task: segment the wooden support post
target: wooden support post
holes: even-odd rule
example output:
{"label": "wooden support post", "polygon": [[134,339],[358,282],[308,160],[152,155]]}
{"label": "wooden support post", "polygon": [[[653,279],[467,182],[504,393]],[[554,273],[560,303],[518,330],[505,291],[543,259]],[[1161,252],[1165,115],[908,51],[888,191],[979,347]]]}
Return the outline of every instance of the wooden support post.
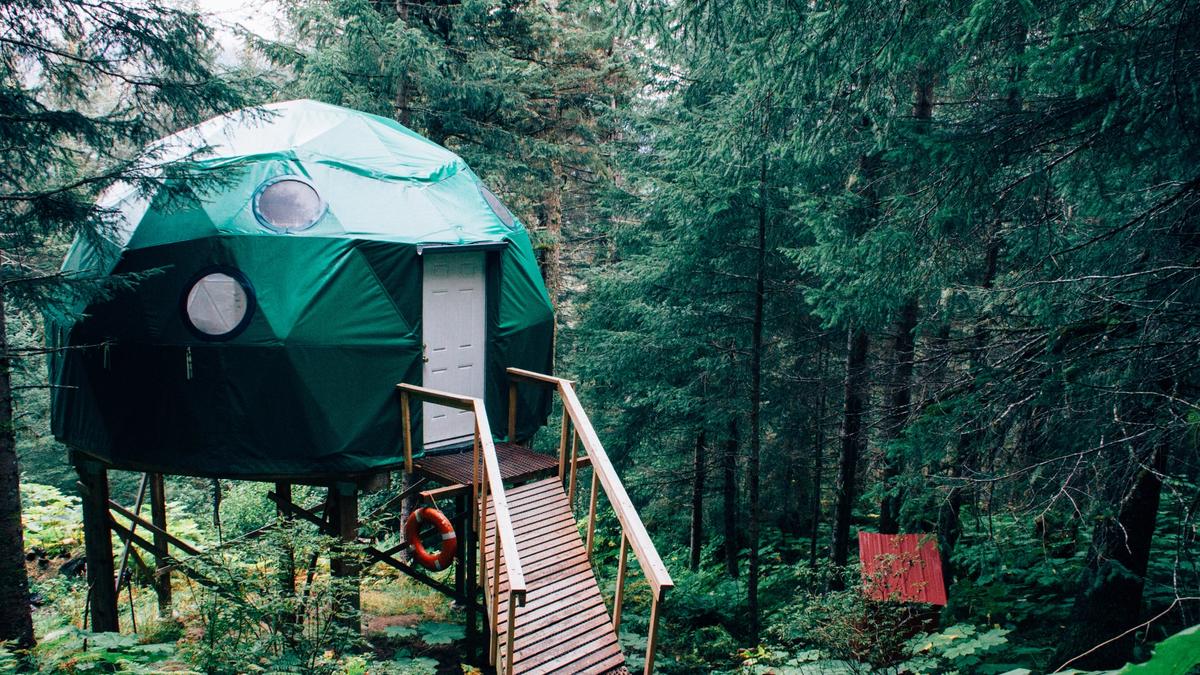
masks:
{"label": "wooden support post", "polygon": [[[496,527],[493,543],[493,574],[491,582],[491,604],[489,608],[490,624],[489,662],[492,666],[498,664],[497,658],[499,649],[499,642],[497,632],[499,626],[500,582],[501,554],[500,528]],[[509,626],[509,630],[513,630],[514,626]]]}
{"label": "wooden support post", "polygon": [[570,419],[565,407],[562,418],[562,425],[560,438],[558,479],[563,480],[566,474],[568,436],[570,427]]}
{"label": "wooden support post", "polygon": [[[295,593],[295,552],[290,539],[282,547],[278,571],[279,589],[282,594],[290,596]],[[283,482],[275,482],[275,493],[280,503],[293,504],[292,483]],[[278,503],[276,507],[278,521],[282,527],[281,531],[290,537],[290,528],[285,527],[294,520],[291,511]]]}
{"label": "wooden support post", "polygon": [[594,467],[592,471],[591,489],[589,503],[589,510],[586,541],[587,554],[589,562],[592,561],[596,515],[599,484],[598,475]]}
{"label": "wooden support post", "polygon": [[[454,575],[454,588],[459,597],[465,598],[465,590],[464,567],[462,563],[463,555],[465,551],[460,548],[456,551],[456,555]],[[453,524],[457,534],[463,532],[464,528],[464,523],[465,501],[461,495],[455,497],[454,523]]]}
{"label": "wooden support post", "polygon": [[293,528],[289,526],[295,521],[291,511],[282,504],[292,505],[292,484],[287,482],[275,482],[277,520],[280,526],[278,530],[281,536],[277,567],[278,590],[282,598],[287,599],[282,610],[278,613],[277,618],[280,626],[284,626],[285,634],[291,640],[290,633],[285,632],[294,629],[294,624],[298,624],[297,607],[290,601],[295,598],[296,584],[295,550],[293,544]]}
{"label": "wooden support post", "polygon": [[[166,556],[154,555],[155,564],[154,587],[157,597],[159,618],[169,620],[172,616],[172,596],[170,562]],[[150,483],[151,515],[153,524],[165,533],[168,527],[166,505],[165,482],[162,474],[149,474]],[[168,540],[164,533],[153,532],[153,541],[156,548],[164,551],[168,550]]]}
{"label": "wooden support post", "polygon": [[619,552],[618,570],[616,582],[613,611],[613,623],[614,629],[619,635],[619,631],[621,619],[624,587],[627,565],[627,561],[628,539],[622,531]]}
{"label": "wooden support post", "polygon": [[658,594],[652,600],[651,612],[649,621],[647,643],[647,649],[644,670],[644,675],[651,675],[654,663],[657,639],[657,631],[661,598]]}
{"label": "wooden support post", "polygon": [[569,487],[567,492],[568,498],[568,503],[571,510],[574,511],[574,502],[575,488],[577,480],[578,460],[578,435],[577,430],[573,430],[571,436],[570,463]]}
{"label": "wooden support post", "polygon": [[474,586],[473,550],[472,527],[474,518],[473,505],[470,498],[464,491],[456,495],[455,500],[457,519],[456,527],[461,539],[457,555],[455,575],[456,589],[465,599],[466,621],[466,645],[473,646],[477,638],[477,634]]}
{"label": "wooden support post", "polygon": [[487,472],[483,471],[481,476],[480,487],[478,495],[479,514],[477,524],[479,555],[479,586],[484,589],[485,599],[488,592],[486,573],[487,560],[486,551],[486,542],[488,534],[487,527],[487,516],[490,497]]}
{"label": "wooden support post", "polygon": [[79,484],[81,494],[87,577],[89,586],[90,627],[93,632],[119,632],[119,626],[109,511],[109,489],[106,468],[98,462],[81,458],[76,460],[76,468],[80,479]]}
{"label": "wooden support post", "polygon": [[[466,580],[467,614],[467,638],[472,657],[478,658],[481,653],[479,650],[478,615],[476,600],[478,592],[477,576],[475,572],[477,561],[477,551],[475,547],[475,542],[478,537],[478,530],[472,527],[467,527],[465,533],[466,537],[463,545],[464,557],[464,571]],[[478,513],[472,501],[471,507],[473,513],[464,520],[472,521]]]}
{"label": "wooden support post", "polygon": [[404,440],[404,470],[406,474],[411,474],[413,470],[413,450],[410,409],[410,398],[408,392],[401,390],[402,421]]}
{"label": "wooden support post", "polygon": [[508,406],[508,437],[507,439],[509,443],[516,443],[516,424],[517,416],[518,386],[516,381],[510,378]]}
{"label": "wooden support post", "polygon": [[331,574],[340,587],[334,589],[336,606],[339,618],[349,630],[360,631],[360,566],[349,546],[356,541],[358,529],[358,492],[356,484],[339,482],[330,487],[329,504],[331,508],[330,523],[338,531],[339,544],[331,560]]}

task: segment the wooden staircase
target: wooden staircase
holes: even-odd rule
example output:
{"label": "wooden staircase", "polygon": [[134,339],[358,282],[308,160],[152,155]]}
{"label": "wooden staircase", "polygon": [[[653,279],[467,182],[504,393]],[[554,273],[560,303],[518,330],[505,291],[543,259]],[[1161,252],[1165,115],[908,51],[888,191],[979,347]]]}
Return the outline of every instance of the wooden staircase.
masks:
{"label": "wooden staircase", "polygon": [[[405,423],[406,470],[419,472],[447,486],[431,492],[445,494],[471,492],[471,521],[466,546],[460,550],[459,564],[478,570],[477,583],[482,592],[489,635],[489,659],[499,674],[530,673],[599,673],[624,672],[625,657],[618,641],[629,551],[633,551],[651,594],[644,674],[653,672],[660,603],[673,583],[578,399],[570,381],[538,373],[509,368],[509,439],[514,437],[519,385],[555,388],[561,399],[563,411],[558,457],[533,454],[528,448],[494,441],[482,400],[405,384],[399,385]],[[476,425],[474,451],[449,458],[425,458],[414,464],[409,416],[411,399],[473,411]],[[592,553],[599,494],[604,493],[622,527],[611,615],[595,578]],[[591,468],[586,535],[581,537],[572,506],[582,470]],[[556,477],[540,477],[558,468]]]}
{"label": "wooden staircase", "polygon": [[[525,602],[516,619],[513,666],[514,673],[608,673],[624,665],[625,661],[613,624],[593,573],[588,555],[560,479],[550,478],[508,490],[509,508],[527,587]],[[508,598],[502,592],[499,610],[500,621],[498,632],[507,633]],[[496,559],[488,545],[489,575]],[[499,659],[507,658],[506,644],[501,643]],[[501,590],[507,588],[507,576],[501,571]],[[489,518],[489,529],[494,526],[494,516]]]}

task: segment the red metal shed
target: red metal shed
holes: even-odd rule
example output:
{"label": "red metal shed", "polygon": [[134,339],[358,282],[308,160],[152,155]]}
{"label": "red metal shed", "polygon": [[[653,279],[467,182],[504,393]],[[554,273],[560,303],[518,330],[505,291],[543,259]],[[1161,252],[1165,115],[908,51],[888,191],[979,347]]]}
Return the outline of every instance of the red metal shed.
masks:
{"label": "red metal shed", "polygon": [[947,599],[940,557],[934,535],[905,534],[889,535],[865,532],[859,532],[859,553],[862,564],[865,589],[870,599],[926,603],[945,606]]}

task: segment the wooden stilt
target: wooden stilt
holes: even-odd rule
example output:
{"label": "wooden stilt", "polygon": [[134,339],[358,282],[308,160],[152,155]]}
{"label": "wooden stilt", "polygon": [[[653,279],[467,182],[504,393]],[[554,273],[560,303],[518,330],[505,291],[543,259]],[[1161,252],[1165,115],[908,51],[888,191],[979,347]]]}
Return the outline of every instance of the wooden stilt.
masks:
{"label": "wooden stilt", "polygon": [[[455,592],[461,597],[465,597],[465,567],[462,563],[464,550],[458,549],[456,556],[456,561],[454,576],[454,584]],[[461,495],[455,497],[454,527],[456,531],[456,535],[463,532],[463,516],[466,510],[465,501]]]}
{"label": "wooden stilt", "polygon": [[458,553],[456,576],[462,575],[461,593],[466,600],[466,638],[468,649],[475,650],[478,638],[476,604],[475,600],[476,594],[474,566],[474,540],[472,528],[475,513],[470,495],[464,493],[456,497],[456,507],[459,514],[457,529],[461,538]]}
{"label": "wooden stilt", "polygon": [[[278,615],[278,623],[290,630],[298,621],[297,611],[291,600],[296,597],[296,579],[295,550],[293,544],[293,531],[289,524],[294,520],[292,513],[281,505],[277,504],[277,516],[281,538],[278,554],[277,568],[278,590],[281,597],[285,599],[284,608]],[[290,505],[292,501],[292,484],[285,482],[275,482],[275,493],[279,501]],[[290,636],[290,632],[285,631],[285,635]]]}
{"label": "wooden stilt", "polygon": [[357,485],[353,483],[338,483],[331,487],[329,503],[331,507],[330,522],[338,533],[340,544],[331,561],[331,572],[340,587],[334,590],[339,615],[343,615],[346,627],[352,630],[360,630],[359,620],[360,600],[360,578],[361,566],[347,545],[353,543],[357,538],[358,526],[358,494]]}
{"label": "wooden stilt", "polygon": [[[168,540],[165,534],[168,526],[167,522],[165,484],[164,477],[160,474],[150,474],[150,483],[151,513],[153,524],[164,533],[154,532],[153,539],[155,547],[165,551],[168,547]],[[154,586],[157,597],[159,618],[168,619],[172,617],[172,591],[171,584],[170,563],[165,556],[155,555],[155,565]]]}
{"label": "wooden stilt", "polygon": [[109,490],[106,468],[94,460],[76,458],[76,465],[82,502],[83,522],[89,591],[91,630],[95,632],[118,632],[119,628],[113,552],[111,538],[110,518],[108,510]]}

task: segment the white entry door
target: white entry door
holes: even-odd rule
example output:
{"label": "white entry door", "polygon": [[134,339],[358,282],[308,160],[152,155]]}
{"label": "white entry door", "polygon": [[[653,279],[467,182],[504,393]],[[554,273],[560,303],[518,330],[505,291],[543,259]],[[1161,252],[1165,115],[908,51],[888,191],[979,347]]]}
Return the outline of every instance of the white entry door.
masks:
{"label": "white entry door", "polygon": [[[485,283],[485,254],[481,252],[461,253],[426,253],[424,257],[423,302],[422,318],[424,351],[423,386],[452,393],[483,398],[484,393],[486,320]],[[472,413],[427,403],[422,403],[424,443],[426,450],[473,439],[474,421]]]}

